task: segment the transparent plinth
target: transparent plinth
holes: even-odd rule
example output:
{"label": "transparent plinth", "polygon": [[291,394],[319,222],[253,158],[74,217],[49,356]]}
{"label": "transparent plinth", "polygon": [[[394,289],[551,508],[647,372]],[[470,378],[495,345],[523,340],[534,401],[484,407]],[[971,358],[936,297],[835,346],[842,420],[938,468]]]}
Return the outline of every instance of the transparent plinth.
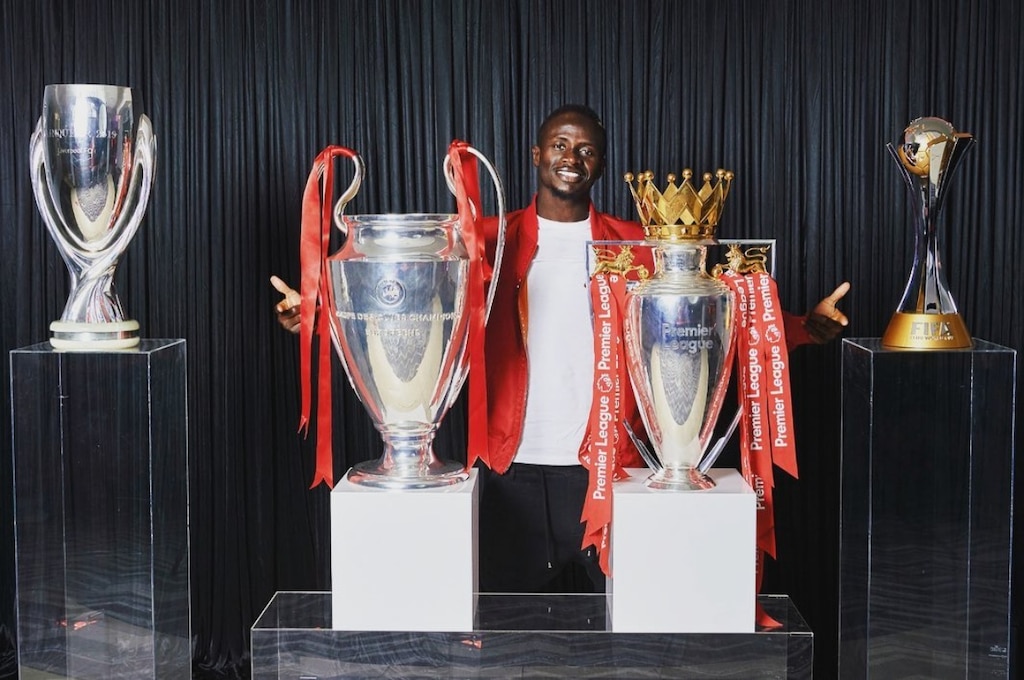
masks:
{"label": "transparent plinth", "polygon": [[332,599],[328,592],[277,592],[251,630],[252,680],[295,678],[511,678],[516,677],[593,678],[811,678],[814,636],[787,596],[761,596],[760,600],[768,613],[784,624],[780,630],[744,634],[642,634],[609,632],[605,595],[479,594],[473,631],[433,632],[399,631],[343,631],[331,629]]}
{"label": "transparent plinth", "polygon": [[1015,377],[1015,351],[978,339],[971,350],[887,351],[878,339],[846,339],[843,344],[843,398],[839,674],[841,678],[945,678],[1009,677]]}
{"label": "transparent plinth", "polygon": [[123,351],[61,352],[44,343],[10,352],[15,492],[18,666],[21,678],[188,678],[191,674],[189,585],[186,360],[184,340],[142,340],[138,348]]}

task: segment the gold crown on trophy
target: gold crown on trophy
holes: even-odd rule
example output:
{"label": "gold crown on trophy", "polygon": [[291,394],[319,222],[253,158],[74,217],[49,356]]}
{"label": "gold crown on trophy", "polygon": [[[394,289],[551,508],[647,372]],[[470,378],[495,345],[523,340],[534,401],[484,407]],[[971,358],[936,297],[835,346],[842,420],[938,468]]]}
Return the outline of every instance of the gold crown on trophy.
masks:
{"label": "gold crown on trophy", "polygon": [[[699,190],[691,181],[693,170],[683,169],[681,184],[676,184],[677,178],[675,174],[668,174],[668,184],[663,191],[654,185],[654,172],[646,171],[638,174],[626,173],[623,178],[629,185],[648,240],[672,241],[713,239],[734,175],[731,171],[720,169],[714,174],[703,173],[704,185]],[[717,182],[712,184],[713,177],[717,177]]]}

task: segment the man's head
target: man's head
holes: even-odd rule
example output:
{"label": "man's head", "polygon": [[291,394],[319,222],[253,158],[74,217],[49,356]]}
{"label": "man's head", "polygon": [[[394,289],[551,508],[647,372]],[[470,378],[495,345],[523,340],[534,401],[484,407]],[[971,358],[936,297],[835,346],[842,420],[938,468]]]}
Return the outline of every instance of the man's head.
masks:
{"label": "man's head", "polygon": [[580,105],[569,105],[558,108],[548,115],[539,128],[536,144],[532,149],[533,164],[538,170],[538,201],[545,204],[558,203],[589,207],[591,187],[604,171],[607,139],[603,125],[597,114],[588,107]]}

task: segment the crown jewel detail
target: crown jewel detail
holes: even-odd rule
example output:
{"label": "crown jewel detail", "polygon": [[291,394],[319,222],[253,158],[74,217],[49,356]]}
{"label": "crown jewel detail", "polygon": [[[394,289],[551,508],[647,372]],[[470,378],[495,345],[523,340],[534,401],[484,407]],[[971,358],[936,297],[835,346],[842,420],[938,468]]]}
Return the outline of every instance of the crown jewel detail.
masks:
{"label": "crown jewel detail", "polygon": [[[713,175],[709,173],[703,173],[704,185],[698,189],[691,181],[693,171],[685,168],[682,173],[682,182],[678,184],[676,174],[667,175],[668,184],[662,192],[654,183],[654,173],[648,170],[637,174],[627,173],[623,176],[629,186],[648,240],[664,240],[668,241],[713,239],[734,175],[731,171],[720,169]],[[717,182],[713,184],[712,179],[717,177]]]}

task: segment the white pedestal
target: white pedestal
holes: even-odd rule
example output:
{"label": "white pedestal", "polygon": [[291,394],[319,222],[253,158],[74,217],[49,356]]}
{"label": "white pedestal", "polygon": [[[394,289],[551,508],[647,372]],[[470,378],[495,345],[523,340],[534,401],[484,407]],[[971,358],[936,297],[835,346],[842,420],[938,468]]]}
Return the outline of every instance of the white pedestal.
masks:
{"label": "white pedestal", "polygon": [[709,473],[716,483],[715,489],[696,492],[653,491],[643,485],[651,471],[644,469],[629,469],[630,480],[615,483],[612,538],[612,577],[607,583],[612,632],[661,633],[750,633],[754,631],[756,588],[756,496],[736,470],[716,469]]}
{"label": "white pedestal", "polygon": [[465,483],[437,489],[395,491],[366,488],[341,480],[331,493],[332,569],[332,627],[337,630],[370,631],[473,631],[477,574],[477,473],[474,469]]}

